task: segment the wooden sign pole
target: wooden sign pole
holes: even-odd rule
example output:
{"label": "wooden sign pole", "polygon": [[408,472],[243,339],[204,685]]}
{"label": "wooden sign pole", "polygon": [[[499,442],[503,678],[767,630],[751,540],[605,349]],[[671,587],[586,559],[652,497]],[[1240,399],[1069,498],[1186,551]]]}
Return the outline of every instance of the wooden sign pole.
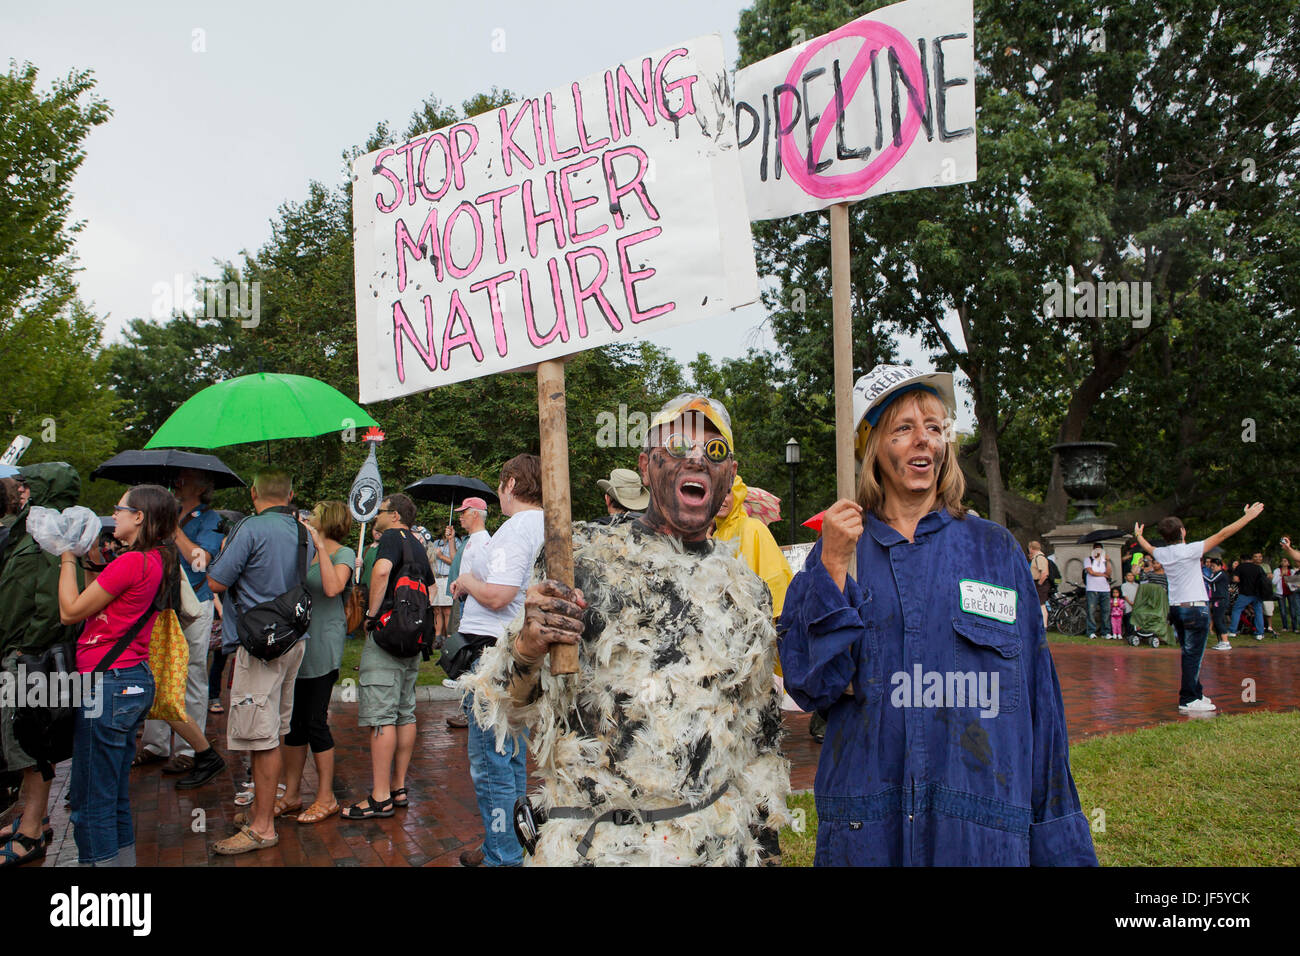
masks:
{"label": "wooden sign pole", "polygon": [[[852,327],[850,284],[849,203],[838,203],[830,207],[831,261],[833,308],[833,341],[837,498],[855,500],[853,404],[852,400],[853,376]],[[856,577],[856,552],[849,561],[849,574]]]}
{"label": "wooden sign pole", "polygon": [[[570,488],[564,362],[557,359],[540,363],[537,370],[543,508],[545,525],[544,553],[548,576],[571,587],[574,583]],[[558,644],[550,648],[550,670],[553,675],[576,674],[578,667],[578,646]]]}

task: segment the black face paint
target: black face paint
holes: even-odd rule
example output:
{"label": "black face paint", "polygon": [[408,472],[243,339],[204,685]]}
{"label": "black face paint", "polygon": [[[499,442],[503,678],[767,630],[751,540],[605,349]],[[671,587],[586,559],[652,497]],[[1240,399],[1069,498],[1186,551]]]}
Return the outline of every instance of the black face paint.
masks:
{"label": "black face paint", "polygon": [[[653,448],[647,454],[645,482],[651,499],[642,522],[656,532],[674,536],[688,542],[705,540],[709,528],[734,480],[735,459],[714,463],[699,455],[683,459],[674,458],[661,448]],[[680,487],[687,482],[697,482],[703,485],[703,495],[697,499],[691,494],[684,494]]]}

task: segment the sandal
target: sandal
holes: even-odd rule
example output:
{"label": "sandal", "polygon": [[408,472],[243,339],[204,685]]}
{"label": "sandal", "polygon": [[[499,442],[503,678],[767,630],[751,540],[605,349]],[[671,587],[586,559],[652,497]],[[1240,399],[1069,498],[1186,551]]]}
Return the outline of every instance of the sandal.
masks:
{"label": "sandal", "polygon": [[297,823],[302,824],[314,824],[322,821],[340,812],[340,805],[335,801],[332,805],[327,807],[316,801],[306,810],[297,815]]}
{"label": "sandal", "polygon": [[155,753],[146,749],[142,749],[136,755],[131,764],[131,768],[142,767],[155,763],[159,763],[167,761],[169,757]]}
{"label": "sandal", "polygon": [[[287,806],[282,798],[277,798],[274,808],[274,817],[279,819],[282,815],[287,819],[294,819],[302,808],[301,800],[294,806]],[[238,826],[244,826],[250,823],[251,813],[241,811],[233,816],[233,822]]]}
{"label": "sandal", "polygon": [[237,834],[213,845],[214,852],[221,855],[236,855],[256,850],[273,847],[278,844],[279,834],[269,839],[261,837],[252,830],[247,825],[243,825]]}
{"label": "sandal", "polygon": [[391,791],[391,796],[395,808],[400,809],[407,808],[409,805],[408,788],[403,787]]}
{"label": "sandal", "polygon": [[[20,833],[14,833],[7,843],[0,847],[0,867],[15,866],[44,859],[46,853],[45,842],[40,838],[30,838]],[[20,854],[16,851],[15,847],[23,849],[24,853]]]}
{"label": "sandal", "polygon": [[341,818],[351,820],[362,820],[376,818],[385,818],[394,816],[394,803],[392,795],[385,801],[381,802],[376,800],[372,795],[368,795],[364,805],[359,803],[351,806],[341,812]]}
{"label": "sandal", "polygon": [[[13,838],[18,832],[18,828],[22,817],[18,817],[9,824],[4,831],[0,831],[0,842],[5,842]],[[44,842],[47,846],[52,843],[54,834],[53,828],[50,824],[50,818],[47,816],[42,819],[42,835]]]}

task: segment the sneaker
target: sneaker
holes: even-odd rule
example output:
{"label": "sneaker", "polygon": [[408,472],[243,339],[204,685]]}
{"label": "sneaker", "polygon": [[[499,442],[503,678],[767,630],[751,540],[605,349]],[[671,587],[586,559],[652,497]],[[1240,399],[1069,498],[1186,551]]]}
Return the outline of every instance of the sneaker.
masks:
{"label": "sneaker", "polygon": [[1221,640],[1215,645],[1213,649],[1220,650],[1232,650],[1232,645],[1226,640]]}
{"label": "sneaker", "polygon": [[1216,708],[1212,703],[1207,703],[1203,698],[1184,704],[1180,704],[1178,708],[1180,713],[1202,713],[1212,711]]}
{"label": "sneaker", "polygon": [[195,757],[193,770],[176,782],[176,790],[182,790],[194,789],[204,785],[225,769],[226,765],[224,760],[212,746]]}
{"label": "sneaker", "polygon": [[1255,635],[1255,639],[1262,642],[1264,638],[1264,634],[1256,633]]}
{"label": "sneaker", "polygon": [[1090,633],[1088,636],[1089,640],[1093,640],[1097,638],[1095,633]]}
{"label": "sneaker", "polygon": [[449,678],[445,678],[441,686],[448,689],[455,690],[461,689],[458,683],[456,680]]}
{"label": "sneaker", "polygon": [[1200,699],[1201,703],[1206,704],[1211,709],[1216,709],[1213,704],[1211,699],[1203,695]]}

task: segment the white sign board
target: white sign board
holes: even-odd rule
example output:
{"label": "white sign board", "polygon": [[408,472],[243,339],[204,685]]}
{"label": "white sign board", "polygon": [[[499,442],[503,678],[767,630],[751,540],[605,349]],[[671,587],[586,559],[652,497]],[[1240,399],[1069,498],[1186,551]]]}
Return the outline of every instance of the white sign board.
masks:
{"label": "white sign board", "polygon": [[17,435],[0,458],[0,464],[12,466],[17,466],[23,455],[28,448],[32,444],[32,439],[21,435]]}
{"label": "white sign board", "polygon": [[372,402],[536,363],[721,314],[758,299],[758,283],[739,164],[732,95],[721,39],[716,34],[642,57],[543,94],[359,158],[353,165],[358,353],[361,402]]}
{"label": "white sign board", "polygon": [[908,0],[879,9],[834,31],[739,71],[736,75],[736,123],[749,213],[754,220],[784,217],[884,193],[974,181],[976,173],[974,18],[971,0]]}
{"label": "white sign board", "polygon": [[807,559],[814,545],[813,543],[803,543],[781,548],[793,574],[798,574],[803,570]]}

